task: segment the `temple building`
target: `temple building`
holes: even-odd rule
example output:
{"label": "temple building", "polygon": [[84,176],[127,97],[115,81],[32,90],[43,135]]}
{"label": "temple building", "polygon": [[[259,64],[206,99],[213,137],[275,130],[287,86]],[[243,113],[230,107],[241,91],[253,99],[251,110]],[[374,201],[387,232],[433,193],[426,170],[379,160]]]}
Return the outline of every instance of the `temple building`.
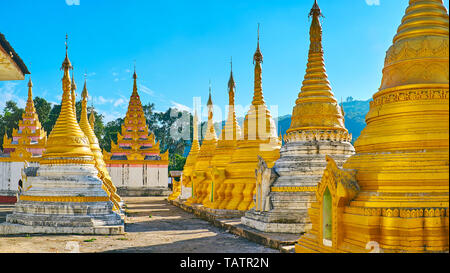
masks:
{"label": "temple building", "polygon": [[[0,150],[0,203],[15,203],[18,188],[18,184],[20,177],[20,171],[23,166],[24,159],[36,158],[33,153],[38,154],[43,152],[39,152],[42,141],[34,136],[40,133],[33,134],[33,126],[29,123],[34,115],[30,114],[32,111],[29,105],[30,97],[29,93],[29,98],[27,102],[26,115],[20,123],[22,127],[17,130],[14,127],[13,139],[8,139],[7,134],[3,135],[3,144],[6,144],[8,147],[5,152]],[[26,74],[30,74],[25,64],[2,33],[0,33],[0,81],[24,80]],[[31,166],[37,164],[36,162],[30,162]],[[33,103],[31,94],[31,104]],[[31,86],[31,78],[29,84]],[[30,128],[30,130],[23,128]],[[31,87],[29,87],[29,92]]]}
{"label": "temple building", "polygon": [[254,205],[253,198],[255,194],[256,187],[255,178],[255,170],[258,164],[258,156],[264,158],[271,168],[279,156],[279,150],[281,146],[281,140],[278,138],[274,121],[264,101],[262,89],[262,68],[263,56],[260,50],[259,37],[259,27],[258,30],[258,37],[257,48],[253,58],[254,64],[254,94],[251,106],[245,117],[244,124],[243,137],[237,141],[237,146],[233,153],[230,163],[226,165],[225,172],[226,177],[224,181],[225,192],[224,196],[225,200],[220,205],[219,209],[235,210],[244,211],[251,209]]}
{"label": "temple building", "polygon": [[328,164],[316,191],[317,202],[313,203],[309,211],[312,229],[300,238],[296,246],[296,252],[448,252],[449,248],[449,45],[449,15],[441,0],[411,0],[386,55],[380,89],[374,94],[366,120],[367,125],[355,143],[356,154],[349,158],[341,169],[331,157],[327,158]]}
{"label": "temple building", "polygon": [[181,179],[182,183],[181,188],[180,200],[186,200],[185,205],[191,205],[193,200],[192,199],[193,172],[195,167],[195,163],[197,159],[198,155],[200,151],[200,146],[198,138],[198,118],[197,113],[198,112],[194,111],[193,122],[193,138],[192,145],[184,166]]}
{"label": "temple building", "polygon": [[[113,208],[115,212],[120,212],[120,205],[122,202],[121,198],[116,194],[117,190],[112,181],[105,164],[100,146],[97,138],[94,132],[94,125],[92,119],[92,124],[89,122],[87,113],[88,93],[85,79],[84,87],[81,94],[82,98],[81,104],[82,104],[79,126],[89,141],[91,150],[93,154],[95,162],[95,166],[98,172],[98,178],[102,180],[103,184],[102,188],[106,191],[108,195],[110,200],[113,204]],[[74,82],[72,82],[72,91],[71,95],[73,99],[74,94],[75,86]],[[91,114],[91,118],[95,116],[93,112]],[[74,101],[72,99],[72,104]]]}
{"label": "temple building", "polygon": [[24,80],[26,74],[30,74],[27,67],[11,45],[6,39],[4,35],[0,32],[0,81]]}
{"label": "temple building", "polygon": [[204,204],[210,197],[210,186],[212,182],[211,171],[211,160],[214,155],[216,148],[218,139],[215,131],[213,117],[213,104],[211,96],[211,86],[209,92],[209,98],[207,103],[208,113],[208,117],[207,128],[205,137],[202,142],[199,153],[198,153],[192,175],[193,181],[193,193],[192,200],[189,202],[196,204]]}
{"label": "temple building", "polygon": [[22,175],[24,180],[23,189],[15,206],[12,214],[7,215],[5,223],[0,224],[0,234],[24,234],[39,233],[62,234],[124,234],[124,223],[119,214],[113,212],[113,205],[106,191],[102,188],[103,182],[98,177],[98,172],[95,166],[95,159],[90,147],[90,143],[77,122],[71,98],[71,84],[69,71],[72,67],[67,54],[67,41],[66,43],[66,55],[61,68],[64,72],[62,83],[63,90],[60,113],[53,129],[48,138],[40,163],[38,167],[28,167],[26,163]]}
{"label": "temple building", "polygon": [[33,166],[37,166],[44,149],[47,139],[47,134],[43,129],[40,122],[34,105],[32,89],[33,85],[30,77],[28,84],[28,96],[26,104],[25,111],[22,115],[22,120],[19,121],[19,129],[13,128],[12,138],[8,138],[6,132],[3,138],[3,154],[0,154],[0,203],[15,203],[17,200],[16,196],[18,187],[18,182],[21,178],[21,170],[25,161]]}
{"label": "temple building", "polygon": [[246,213],[241,220],[243,224],[265,232],[300,233],[311,227],[311,223],[307,215],[307,211],[315,197],[315,191],[327,164],[326,155],[330,156],[335,159],[338,165],[342,166],[346,159],[354,153],[354,149],[351,143],[351,137],[344,125],[344,114],[333,95],[326,71],[324,61],[322,43],[322,29],[319,19],[321,11],[316,1],[309,14],[312,19],[310,30],[310,45],[306,72],[302,86],[293,110],[291,126],[284,138],[285,143],[280,150],[280,157],[275,163],[274,168],[269,168],[266,162],[261,158],[257,169],[256,192],[256,207]]}
{"label": "temple building", "polygon": [[160,152],[159,142],[156,143],[154,134],[149,132],[139,95],[137,88],[137,76],[135,70],[133,76],[134,81],[133,88],[124,122],[121,128],[121,133],[117,133],[117,144],[111,141],[111,152],[103,151],[103,155],[106,166],[119,195],[124,196],[136,196],[159,195],[167,196],[171,193],[168,187],[168,174],[169,152],[162,154]]}
{"label": "temple building", "polygon": [[212,179],[209,191],[210,195],[204,204],[206,208],[217,209],[221,208],[220,204],[225,200],[225,192],[226,188],[223,182],[226,177],[225,169],[227,164],[231,162],[233,153],[237,146],[237,140],[241,138],[241,129],[236,119],[235,106],[235,82],[233,76],[232,66],[228,83],[228,93],[229,97],[227,121],[222,129],[215,151],[210,163],[211,168],[210,170]]}

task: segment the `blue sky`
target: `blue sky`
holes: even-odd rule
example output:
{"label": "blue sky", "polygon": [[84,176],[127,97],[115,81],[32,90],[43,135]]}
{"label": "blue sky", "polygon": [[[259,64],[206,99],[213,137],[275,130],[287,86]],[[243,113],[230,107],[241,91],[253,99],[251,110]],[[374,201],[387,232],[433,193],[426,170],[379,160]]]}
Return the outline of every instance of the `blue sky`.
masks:
{"label": "blue sky", "polygon": [[[164,111],[172,106],[193,107],[193,97],[202,97],[202,103],[206,103],[210,79],[212,83],[213,102],[223,109],[228,101],[227,85],[230,69],[230,57],[233,56],[233,70],[237,86],[236,103],[245,106],[250,104],[253,91],[253,72],[252,57],[256,47],[257,22],[261,24],[261,49],[264,56],[263,71],[263,88],[266,104],[278,107],[278,115],[291,114],[305,72],[309,42],[309,29],[310,21],[307,16],[314,0],[177,0],[38,0],[7,0],[2,3],[2,18],[0,22],[0,29],[31,71],[35,95],[59,104],[62,91],[60,82],[62,75],[59,69],[64,58],[65,33],[69,34],[69,57],[73,64],[79,95],[83,86],[85,70],[87,72],[88,90],[94,101],[95,106],[109,121],[125,115],[129,96],[132,90],[132,75],[134,60],[136,63],[140,96],[143,103],[154,102],[158,111]],[[318,0],[324,16],[323,23],[323,41],[327,73],[337,100],[350,96],[363,100],[369,99],[379,88],[385,53],[392,41],[409,0]],[[27,92],[26,81],[0,82],[0,110],[7,99],[14,99],[24,106]]]}

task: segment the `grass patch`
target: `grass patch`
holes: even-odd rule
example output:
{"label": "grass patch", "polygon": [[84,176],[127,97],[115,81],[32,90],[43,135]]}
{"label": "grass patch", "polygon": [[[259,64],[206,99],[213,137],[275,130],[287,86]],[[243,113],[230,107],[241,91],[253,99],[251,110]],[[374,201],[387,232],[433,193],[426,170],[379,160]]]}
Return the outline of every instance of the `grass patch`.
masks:
{"label": "grass patch", "polygon": [[93,238],[91,239],[85,240],[82,242],[93,242],[97,239]]}
{"label": "grass patch", "polygon": [[118,238],[115,240],[127,240],[129,239],[124,237],[122,238]]}

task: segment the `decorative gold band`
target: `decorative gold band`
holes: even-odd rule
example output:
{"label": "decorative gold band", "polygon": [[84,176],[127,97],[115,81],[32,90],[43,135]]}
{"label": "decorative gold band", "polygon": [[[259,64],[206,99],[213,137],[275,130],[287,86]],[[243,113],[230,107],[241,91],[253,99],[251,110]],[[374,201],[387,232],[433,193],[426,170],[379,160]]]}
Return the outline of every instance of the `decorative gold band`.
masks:
{"label": "decorative gold band", "polygon": [[449,217],[449,208],[364,208],[364,216],[375,216],[394,217],[407,218],[428,217]]}
{"label": "decorative gold band", "polygon": [[87,197],[75,196],[20,196],[20,200],[24,201],[43,202],[75,202],[79,203],[86,202],[105,202],[109,201],[109,199],[106,195],[105,197],[101,196],[91,196]]}
{"label": "decorative gold band", "polygon": [[57,165],[76,164],[78,165],[83,164],[93,165],[95,164],[95,160],[91,160],[75,159],[42,159],[40,162],[41,165]]}
{"label": "decorative gold band", "polygon": [[317,187],[271,187],[271,191],[274,192],[315,192],[317,189]]}

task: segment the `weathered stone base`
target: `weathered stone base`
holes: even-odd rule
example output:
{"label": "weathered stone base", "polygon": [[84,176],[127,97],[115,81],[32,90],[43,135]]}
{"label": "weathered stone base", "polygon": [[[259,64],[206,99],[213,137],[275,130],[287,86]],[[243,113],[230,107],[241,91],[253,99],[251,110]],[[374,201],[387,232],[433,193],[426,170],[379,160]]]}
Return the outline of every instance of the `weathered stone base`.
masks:
{"label": "weathered stone base", "polygon": [[160,188],[159,187],[151,188],[140,188],[122,187],[118,187],[117,190],[118,195],[125,197],[139,197],[160,196],[169,196],[172,192],[168,187],[164,187]]}
{"label": "weathered stone base", "polygon": [[6,223],[2,223],[0,226],[0,235],[26,234],[81,234],[104,235],[119,235],[125,233],[123,225],[111,226],[80,227],[63,227],[41,226],[28,226],[16,224]]}
{"label": "weathered stone base", "polygon": [[260,231],[274,233],[282,233],[299,234],[305,232],[311,228],[311,224],[297,223],[276,223],[264,221],[253,219],[248,217],[248,213],[243,217],[241,219],[241,223],[252,228],[256,229]]}
{"label": "weathered stone base", "polygon": [[244,211],[230,210],[220,210],[212,209],[205,207],[201,204],[187,204],[186,201],[177,200],[169,201],[171,204],[175,204],[183,209],[192,213],[201,218],[206,219],[228,219],[239,218],[243,216],[245,212]]}
{"label": "weathered stone base", "polygon": [[205,211],[207,210],[198,209],[202,207],[197,205],[192,206],[188,206],[178,200],[169,201],[169,203],[197,216],[198,217],[207,221],[219,228],[226,230],[232,234],[239,236],[248,240],[271,248],[280,250],[280,252],[291,253],[294,251],[294,245],[300,236],[300,234],[276,233],[266,233],[241,224],[240,218],[241,216],[234,218],[222,218]]}

